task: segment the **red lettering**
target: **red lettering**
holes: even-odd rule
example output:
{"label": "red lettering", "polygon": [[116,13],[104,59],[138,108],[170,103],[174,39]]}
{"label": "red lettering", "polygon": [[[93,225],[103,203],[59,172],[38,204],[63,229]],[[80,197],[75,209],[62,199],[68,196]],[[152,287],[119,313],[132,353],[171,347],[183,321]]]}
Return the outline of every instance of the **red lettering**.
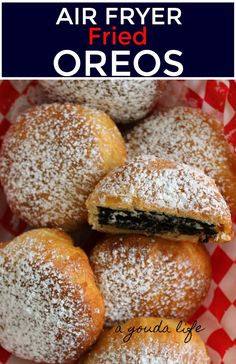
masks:
{"label": "red lettering", "polygon": [[130,43],[131,38],[131,34],[127,31],[124,31],[120,33],[118,37],[118,42],[122,45],[129,45]]}
{"label": "red lettering", "polygon": [[133,42],[137,45],[146,45],[147,41],[147,30],[146,26],[144,26],[142,31],[138,31],[134,33],[133,38]]}
{"label": "red lettering", "polygon": [[100,38],[100,34],[93,34],[97,31],[101,31],[101,29],[102,28],[98,27],[93,28],[93,27],[89,29],[89,45],[93,45],[93,41],[94,39],[98,39]]}

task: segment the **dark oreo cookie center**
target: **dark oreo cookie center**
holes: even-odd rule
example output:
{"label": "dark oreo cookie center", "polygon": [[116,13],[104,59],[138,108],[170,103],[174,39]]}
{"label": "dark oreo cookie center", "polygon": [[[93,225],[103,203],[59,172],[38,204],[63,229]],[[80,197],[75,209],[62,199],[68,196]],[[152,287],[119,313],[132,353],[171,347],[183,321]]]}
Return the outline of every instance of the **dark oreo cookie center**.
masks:
{"label": "dark oreo cookie center", "polygon": [[201,242],[208,242],[209,238],[215,236],[217,232],[213,224],[209,224],[196,220],[190,218],[178,217],[163,214],[159,214],[155,212],[146,212],[137,210],[133,211],[119,210],[115,210],[107,208],[98,207],[99,214],[98,215],[98,220],[100,225],[108,225],[124,229],[146,232],[148,234],[163,234],[169,232],[176,234],[191,235],[198,235]]}

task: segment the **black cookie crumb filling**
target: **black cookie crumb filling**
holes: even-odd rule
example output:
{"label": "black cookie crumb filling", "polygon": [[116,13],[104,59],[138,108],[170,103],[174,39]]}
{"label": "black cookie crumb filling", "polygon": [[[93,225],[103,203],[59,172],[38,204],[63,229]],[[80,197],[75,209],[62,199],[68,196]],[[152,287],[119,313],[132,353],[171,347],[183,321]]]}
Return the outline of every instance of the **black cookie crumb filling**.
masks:
{"label": "black cookie crumb filling", "polygon": [[192,235],[199,235],[199,242],[207,243],[210,237],[214,237],[217,233],[214,225],[205,223],[189,218],[169,216],[164,214],[159,214],[155,212],[147,212],[136,210],[135,211],[115,210],[107,208],[98,207],[99,214],[98,215],[98,221],[100,225],[109,225],[124,229],[142,231],[148,234],[162,234],[169,232],[177,234]]}

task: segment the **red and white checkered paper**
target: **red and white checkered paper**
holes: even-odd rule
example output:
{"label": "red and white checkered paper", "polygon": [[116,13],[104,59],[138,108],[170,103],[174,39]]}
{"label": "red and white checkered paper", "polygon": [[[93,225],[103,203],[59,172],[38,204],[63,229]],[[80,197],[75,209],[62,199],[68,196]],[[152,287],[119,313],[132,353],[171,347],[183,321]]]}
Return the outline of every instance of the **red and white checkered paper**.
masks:
{"label": "red and white checkered paper", "polygon": [[[195,315],[195,317],[205,330],[201,332],[203,340],[207,345],[213,364],[236,364],[236,238],[232,242],[219,246],[212,244],[208,244],[208,249],[210,253],[213,267],[213,279],[209,293],[204,303]],[[228,140],[236,150],[236,81],[192,81],[187,81],[170,81],[166,92],[169,97],[163,97],[160,103],[159,107],[164,108],[177,105],[189,105],[200,108],[207,112],[215,115],[221,120],[224,125],[224,129]],[[0,144],[5,133],[19,112],[34,104],[46,101],[46,97],[37,81],[1,81],[0,86]],[[2,190],[0,190],[0,240],[7,240],[23,232],[26,225],[12,214],[6,203]],[[25,364],[29,362],[15,358],[0,347],[0,364]]]}

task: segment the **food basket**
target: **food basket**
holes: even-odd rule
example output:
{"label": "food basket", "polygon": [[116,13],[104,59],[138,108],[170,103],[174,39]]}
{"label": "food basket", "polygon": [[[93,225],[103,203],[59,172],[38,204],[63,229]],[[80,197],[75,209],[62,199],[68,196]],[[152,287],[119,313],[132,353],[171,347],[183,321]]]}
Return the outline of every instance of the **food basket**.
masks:
{"label": "food basket", "polygon": [[[204,329],[200,334],[207,346],[213,364],[236,364],[236,239],[231,242],[220,246],[212,244],[207,244],[207,248],[210,252],[213,269],[213,279],[207,298],[194,317]],[[226,138],[235,150],[236,146],[236,81],[196,80],[187,80],[185,81],[170,81],[166,91],[159,103],[158,108],[163,109],[178,105],[188,105],[200,108],[205,111],[216,116],[223,124]],[[48,101],[38,81],[9,81],[5,80],[0,82],[0,143],[9,126],[15,121],[17,114],[34,104],[38,104]],[[0,190],[0,237],[1,241],[7,240],[21,233],[27,228],[25,224],[13,215],[8,207],[2,190]],[[0,364],[25,364],[30,362],[15,358],[0,347]]]}

